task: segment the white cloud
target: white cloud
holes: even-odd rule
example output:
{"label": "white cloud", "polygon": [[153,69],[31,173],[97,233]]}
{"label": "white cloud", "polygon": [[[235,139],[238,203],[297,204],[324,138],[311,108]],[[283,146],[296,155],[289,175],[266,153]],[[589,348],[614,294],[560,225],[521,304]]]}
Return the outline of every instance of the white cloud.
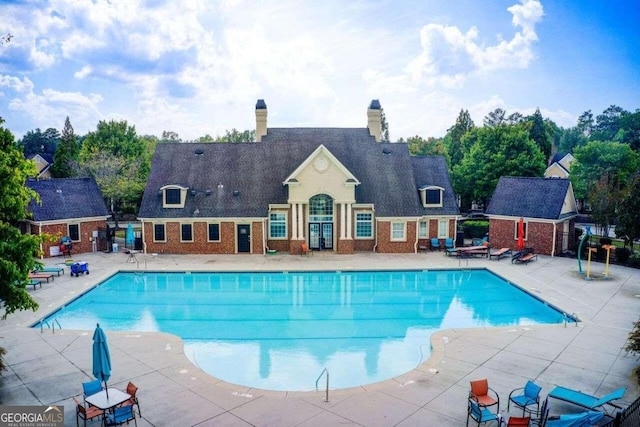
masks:
{"label": "white cloud", "polygon": [[520,28],[509,41],[501,40],[495,45],[485,46],[477,42],[478,30],[474,26],[464,34],[458,27],[431,23],[424,26],[420,32],[422,52],[407,65],[407,72],[411,75],[414,82],[422,82],[428,86],[440,85],[444,87],[457,88],[462,87],[468,75],[475,72],[483,72],[497,69],[526,68],[534,57],[532,45],[537,39],[534,26],[543,16],[542,6],[538,0],[522,0],[521,4],[506,9],[513,14],[512,22],[515,27]]}
{"label": "white cloud", "polygon": [[20,93],[29,93],[33,90],[34,86],[33,82],[27,77],[25,77],[21,80],[20,78],[12,76],[6,75],[0,75],[0,88],[5,87],[13,91]]}
{"label": "white cloud", "polygon": [[75,92],[63,92],[51,89],[44,89],[41,96],[31,92],[24,96],[11,99],[8,106],[11,110],[23,112],[31,117],[36,127],[46,128],[51,127],[61,127],[66,117],[71,117],[75,130],[86,131],[91,130],[102,117],[97,105],[103,100],[102,95],[94,94],[85,95]]}

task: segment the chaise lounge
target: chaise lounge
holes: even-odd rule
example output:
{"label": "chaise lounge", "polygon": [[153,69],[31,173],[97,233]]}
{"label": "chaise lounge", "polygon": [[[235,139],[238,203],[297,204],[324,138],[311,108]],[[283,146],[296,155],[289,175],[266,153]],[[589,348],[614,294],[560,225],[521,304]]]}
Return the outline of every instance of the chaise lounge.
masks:
{"label": "chaise lounge", "polygon": [[559,386],[557,386],[547,395],[550,397],[567,402],[592,410],[603,407],[605,405],[609,405],[619,409],[621,407],[611,402],[614,400],[620,399],[625,394],[626,388],[620,388],[600,398],[575,390]]}
{"label": "chaise lounge", "polygon": [[511,253],[511,249],[507,247],[506,248],[502,248],[500,249],[489,253],[489,257],[490,259],[494,257],[496,257],[498,260],[502,258],[500,257],[506,256],[506,255]]}

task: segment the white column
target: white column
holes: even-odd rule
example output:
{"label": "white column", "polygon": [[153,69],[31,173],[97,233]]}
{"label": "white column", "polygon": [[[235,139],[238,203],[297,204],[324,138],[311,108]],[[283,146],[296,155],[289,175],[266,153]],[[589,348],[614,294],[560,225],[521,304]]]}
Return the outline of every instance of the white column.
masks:
{"label": "white column", "polygon": [[298,240],[298,235],[297,214],[297,205],[298,204],[294,203],[291,206],[291,229],[292,233],[291,238],[293,240]]}
{"label": "white column", "polygon": [[346,205],[347,209],[347,224],[346,237],[351,240],[353,235],[352,230],[352,207],[351,203]]}
{"label": "white column", "polygon": [[299,203],[298,205],[297,203],[298,211],[298,238],[301,240],[305,240],[304,225],[304,205],[303,203]]}
{"label": "white column", "polygon": [[345,231],[346,233],[346,204],[341,202],[340,207],[341,207],[340,212],[341,217],[340,226],[340,239],[343,240],[346,238]]}

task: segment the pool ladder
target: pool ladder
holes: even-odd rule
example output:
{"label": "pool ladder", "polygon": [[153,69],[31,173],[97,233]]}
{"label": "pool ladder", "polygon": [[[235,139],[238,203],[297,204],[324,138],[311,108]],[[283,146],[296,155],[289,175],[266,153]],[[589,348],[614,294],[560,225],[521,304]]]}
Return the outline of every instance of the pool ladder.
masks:
{"label": "pool ladder", "polygon": [[325,397],[324,402],[329,402],[329,371],[325,367],[322,372],[320,374],[315,383],[316,391],[318,391],[318,384],[321,378],[326,374],[326,380]]}
{"label": "pool ladder", "polygon": [[575,312],[570,315],[566,315],[568,314],[564,313],[564,325],[565,329],[567,327],[568,319],[569,318],[571,318],[573,320],[576,327],[578,326],[579,319],[577,313],[576,314]]}
{"label": "pool ladder", "polygon": [[55,327],[57,323],[59,329],[62,329],[61,325],[57,319],[53,319],[52,322],[51,326],[46,320],[42,319],[39,323],[40,323],[40,329],[42,334],[43,332],[43,326],[45,325],[50,329],[52,329],[52,333],[55,333]]}

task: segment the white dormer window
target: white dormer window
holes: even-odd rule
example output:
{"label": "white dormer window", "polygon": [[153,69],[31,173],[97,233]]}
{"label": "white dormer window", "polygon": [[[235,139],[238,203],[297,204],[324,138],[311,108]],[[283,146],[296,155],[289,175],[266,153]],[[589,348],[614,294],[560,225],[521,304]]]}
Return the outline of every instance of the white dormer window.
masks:
{"label": "white dormer window", "polygon": [[163,199],[163,208],[184,208],[185,201],[188,188],[176,185],[168,185],[161,188],[162,195]]}
{"label": "white dormer window", "polygon": [[425,186],[420,188],[419,187],[421,200],[423,207],[427,208],[434,207],[443,207],[443,196],[444,188],[437,186]]}

